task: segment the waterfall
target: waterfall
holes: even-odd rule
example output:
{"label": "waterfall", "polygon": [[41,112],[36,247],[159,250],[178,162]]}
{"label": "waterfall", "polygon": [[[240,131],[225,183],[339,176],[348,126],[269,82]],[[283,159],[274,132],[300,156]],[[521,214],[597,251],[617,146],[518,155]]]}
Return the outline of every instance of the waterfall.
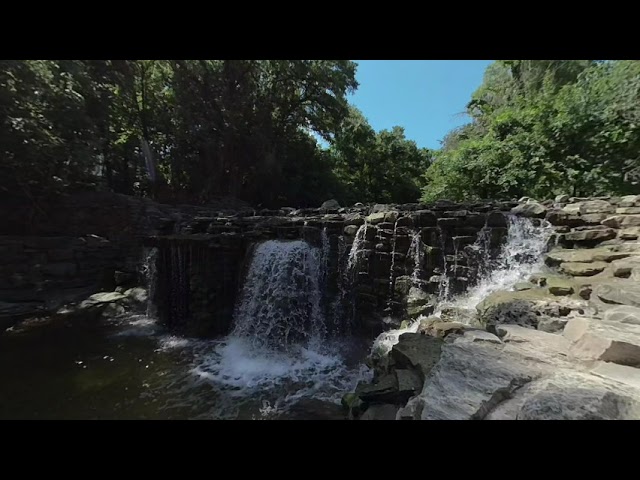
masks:
{"label": "waterfall", "polygon": [[142,273],[147,289],[148,300],[147,303],[146,316],[150,318],[155,318],[157,314],[157,310],[156,306],[152,300],[155,298],[157,285],[157,267],[158,249],[154,247],[145,251],[144,260],[142,266]]}
{"label": "waterfall", "polygon": [[450,278],[449,279],[448,265],[446,253],[446,236],[443,230],[439,226],[438,229],[441,251],[443,262],[443,272],[442,272],[439,285],[438,298],[441,302],[449,298]]}
{"label": "waterfall", "polygon": [[285,409],[304,397],[338,402],[344,392],[353,389],[358,381],[371,375],[363,365],[347,359],[354,348],[350,337],[332,335],[322,308],[323,249],[313,247],[304,241],[267,240],[255,248],[238,301],[234,317],[234,326],[230,335],[219,341],[211,351],[199,358],[192,371],[199,378],[212,384],[215,389],[240,400],[254,398],[257,392],[276,409]]}
{"label": "waterfall", "polygon": [[352,273],[357,266],[358,258],[358,254],[362,249],[362,247],[366,239],[367,229],[367,222],[365,221],[358,229],[355,236],[354,240],[349,253],[347,264],[347,272]]}
{"label": "waterfall", "polygon": [[[463,294],[448,301],[445,296],[440,296],[440,302],[434,315],[438,317],[443,306],[451,306],[469,309],[474,309],[478,303],[491,293],[500,290],[505,290],[526,279],[543,266],[543,255],[546,250],[548,240],[553,230],[550,224],[544,220],[538,227],[529,219],[513,216],[508,216],[508,233],[497,260],[492,264],[492,268],[480,278],[476,285]],[[406,328],[388,331],[383,333],[375,340],[372,351],[379,355],[387,353],[397,342],[400,335],[407,332],[416,332],[419,325],[420,318]],[[489,248],[485,253],[489,257]],[[484,238],[477,241],[485,242]]]}
{"label": "waterfall", "polygon": [[389,293],[387,303],[387,310],[391,313],[391,303],[393,299],[394,277],[394,271],[396,255],[397,231],[397,220],[394,225],[392,240],[392,244],[391,261],[389,275]]}
{"label": "waterfall", "polygon": [[474,287],[455,301],[455,306],[466,308],[474,308],[483,299],[494,291],[508,289],[517,283],[525,280],[532,274],[539,270],[543,264],[543,255],[547,248],[547,242],[553,230],[548,222],[544,221],[536,227],[530,219],[514,216],[508,216],[508,230],[506,240],[496,261],[491,263],[491,269],[482,276]]}
{"label": "waterfall", "polygon": [[306,339],[322,340],[326,332],[326,327],[321,310],[321,297],[322,255],[320,250],[312,247],[304,241],[282,241],[270,240],[257,245],[250,265],[235,316],[235,324],[232,335],[249,339],[253,344],[287,349],[291,343]]}
{"label": "waterfall", "polygon": [[414,264],[411,277],[411,282],[413,287],[420,287],[421,281],[420,276],[420,272],[424,256],[423,244],[421,237],[421,232],[418,230],[413,232],[412,238],[408,252],[408,256],[413,259],[413,264]]}

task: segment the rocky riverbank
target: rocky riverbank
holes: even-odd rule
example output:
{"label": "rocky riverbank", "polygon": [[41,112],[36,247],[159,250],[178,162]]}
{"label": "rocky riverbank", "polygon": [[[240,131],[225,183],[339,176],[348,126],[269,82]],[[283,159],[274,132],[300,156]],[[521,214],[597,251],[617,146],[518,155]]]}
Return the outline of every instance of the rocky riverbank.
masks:
{"label": "rocky riverbank", "polygon": [[492,292],[472,310],[444,308],[439,317],[420,318],[411,331],[401,334],[389,354],[373,360],[375,375],[373,383],[361,383],[354,393],[344,396],[343,403],[354,419],[640,419],[640,245],[638,241],[640,224],[640,195],[619,198],[579,199],[559,196],[555,202],[539,203],[525,198],[514,210],[515,214],[546,219],[555,227],[543,265],[524,282],[518,283],[508,290]]}

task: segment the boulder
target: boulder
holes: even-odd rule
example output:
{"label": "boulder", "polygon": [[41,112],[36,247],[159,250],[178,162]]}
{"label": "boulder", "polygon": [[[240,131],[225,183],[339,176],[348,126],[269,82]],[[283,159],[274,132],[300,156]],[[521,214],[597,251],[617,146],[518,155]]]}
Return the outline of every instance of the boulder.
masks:
{"label": "boulder", "polygon": [[455,322],[468,325],[477,325],[477,314],[475,310],[459,307],[443,307],[441,310],[440,317],[441,321],[448,322]]}
{"label": "boulder", "polygon": [[640,268],[640,256],[632,257],[614,261],[611,263],[613,275],[616,277],[629,277],[631,273],[634,268]]}
{"label": "boulder", "polygon": [[355,236],[359,228],[357,225],[348,225],[344,227],[344,234],[348,236]]}
{"label": "boulder", "polygon": [[617,237],[623,240],[634,240],[638,239],[639,236],[640,238],[640,227],[631,227],[620,230]]}
{"label": "boulder", "polygon": [[441,338],[445,338],[448,334],[457,333],[462,333],[467,326],[461,323],[455,322],[449,322],[442,321],[438,322],[434,322],[427,327],[422,333],[436,337]]}
{"label": "boulder", "polygon": [[519,294],[532,292],[532,290],[517,292],[498,291],[491,294],[478,304],[476,308],[481,325],[485,325],[490,332],[496,325],[505,323],[532,326],[537,324],[538,319],[534,311],[532,310],[530,301],[521,297]]}
{"label": "boulder", "polygon": [[640,206],[640,195],[628,195],[620,198],[620,200],[618,204],[620,207],[627,207]]}
{"label": "boulder", "polygon": [[100,305],[104,305],[110,303],[122,301],[126,298],[123,294],[116,292],[100,292],[92,295],[82,302],[81,301],[80,308],[89,308]]}
{"label": "boulder", "polygon": [[615,213],[618,214],[640,214],[640,207],[621,207],[616,209]]}
{"label": "boulder", "polygon": [[367,218],[366,216],[366,221],[371,224],[375,225],[383,222],[385,218],[385,213],[383,212],[378,212],[370,214]]}
{"label": "boulder", "polygon": [[433,324],[441,321],[441,318],[437,317],[427,317],[429,318],[424,318],[420,321],[418,326],[417,333],[424,334],[426,334]]}
{"label": "boulder", "polygon": [[544,217],[547,211],[547,208],[541,204],[535,201],[530,200],[525,203],[518,205],[511,210],[511,213],[517,215],[525,217],[533,217],[540,218]]}
{"label": "boulder", "polygon": [[607,321],[597,321],[589,318],[577,317],[569,320],[562,335],[573,343],[571,350],[576,357],[585,360],[599,360],[631,366],[640,366],[640,325],[629,324]]}
{"label": "boulder", "polygon": [[554,201],[556,202],[554,203],[567,203],[569,200],[569,195],[562,194],[556,196]]}
{"label": "boulder", "polygon": [[502,343],[499,337],[486,331],[477,329],[471,330],[465,330],[462,336],[455,339],[454,343],[463,342],[461,343],[470,342],[486,342],[498,344]]}
{"label": "boulder", "polygon": [[622,228],[640,226],[640,213],[635,215],[618,215],[612,216],[602,221],[602,224],[614,228]]}
{"label": "boulder", "polygon": [[580,202],[579,210],[581,214],[610,213],[615,213],[615,207],[607,201],[601,200],[591,200],[589,201]]}
{"label": "boulder", "polygon": [[408,317],[412,319],[416,319],[420,316],[424,316],[429,315],[433,312],[435,308],[433,304],[428,304],[420,305],[418,304],[407,305],[407,313]]}
{"label": "boulder", "polygon": [[608,214],[604,213],[591,213],[587,214],[583,214],[579,217],[585,224],[590,225],[600,225],[603,220],[607,218]]}
{"label": "boulder", "polygon": [[636,419],[640,418],[640,391],[632,387],[587,373],[563,370],[555,373],[530,385],[526,397],[522,402],[516,417],[519,420],[603,420]]}
{"label": "boulder", "polygon": [[606,321],[612,322],[627,323],[636,325],[640,325],[640,308],[626,305],[621,305],[609,309],[604,312],[603,319]]}
{"label": "boulder", "polygon": [[594,287],[593,292],[599,299],[605,303],[624,305],[629,305],[637,307],[640,307],[640,285],[634,282],[625,282],[599,284]]}
{"label": "boulder", "polygon": [[405,333],[399,336],[398,344],[393,346],[389,355],[394,362],[397,368],[411,369],[416,370],[420,373],[422,380],[427,376],[440,357],[443,342],[442,339],[416,333]]}
{"label": "boulder", "polygon": [[551,317],[547,317],[539,320],[538,325],[538,330],[550,333],[556,333],[562,331],[566,325],[569,320],[565,318]]}
{"label": "boulder", "polygon": [[395,224],[398,218],[398,212],[396,211],[390,211],[386,213],[385,214],[384,221],[387,222],[389,222]]}
{"label": "boulder", "polygon": [[373,405],[368,408],[362,415],[358,420],[395,420],[399,407],[395,405],[387,404],[381,404],[379,405]]}
{"label": "boulder", "polygon": [[517,291],[529,290],[530,289],[535,288],[535,286],[537,286],[530,282],[519,282],[514,285],[514,290]]}
{"label": "boulder", "polygon": [[571,215],[577,215],[580,213],[581,203],[572,203],[564,206],[562,210],[565,213]]}
{"label": "boulder", "polygon": [[550,252],[545,255],[545,263],[550,266],[556,266],[564,262],[573,263],[588,263],[598,261],[610,262],[610,261],[630,256],[629,252],[612,251],[610,248],[606,248],[601,248],[575,250],[569,249],[563,250],[561,249]]}
{"label": "boulder", "polygon": [[562,365],[571,366],[569,355],[571,345],[570,341],[562,336],[544,331],[527,328],[516,325],[499,325],[496,330],[499,336],[505,344],[504,353],[512,353],[520,357],[547,363],[556,367]]}
{"label": "boulder", "polygon": [[463,342],[459,340],[443,346],[440,360],[425,383],[422,393],[408,404],[403,414],[407,416],[412,414],[424,420],[450,420],[483,419],[498,405],[527,383],[538,378],[549,368],[511,354],[504,354],[502,345],[489,342]]}
{"label": "boulder", "polygon": [[570,262],[560,263],[560,270],[564,273],[574,276],[592,276],[597,274],[601,272],[606,268],[608,264],[604,262],[600,261],[595,261],[591,263]]}
{"label": "boulder", "polygon": [[321,207],[319,208],[322,210],[336,210],[340,208],[340,205],[338,201],[334,199],[330,199],[322,203]]}
{"label": "boulder", "polygon": [[148,295],[147,290],[141,287],[136,287],[126,290],[123,294],[126,298],[126,303],[131,304],[135,304],[141,306],[146,306],[148,299]]}
{"label": "boulder", "polygon": [[557,296],[561,296],[570,295],[574,293],[575,289],[575,281],[569,278],[557,276],[550,275],[546,279],[545,283],[549,292],[553,295]]}
{"label": "boulder", "polygon": [[594,367],[590,369],[591,373],[597,376],[625,384],[636,388],[640,388],[640,369],[608,362],[597,362]]}
{"label": "boulder", "polygon": [[596,230],[589,230],[575,231],[567,233],[563,236],[566,241],[577,242],[598,242],[615,238],[616,236],[616,231],[612,229],[598,229]]}
{"label": "boulder", "polygon": [[398,395],[398,383],[396,375],[390,373],[382,376],[374,383],[360,382],[356,388],[355,393],[361,400],[364,404],[386,403],[390,401],[392,402]]}

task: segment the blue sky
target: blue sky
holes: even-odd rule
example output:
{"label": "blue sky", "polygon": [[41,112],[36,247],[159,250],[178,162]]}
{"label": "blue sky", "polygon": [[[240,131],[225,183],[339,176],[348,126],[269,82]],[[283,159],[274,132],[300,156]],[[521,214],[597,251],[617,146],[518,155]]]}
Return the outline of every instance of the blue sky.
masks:
{"label": "blue sky", "polygon": [[471,95],[481,84],[485,68],[493,61],[485,60],[356,60],[358,67],[356,77],[360,85],[355,93],[349,97],[349,101],[361,110],[373,128],[377,131],[398,125],[404,127],[407,138],[415,141],[419,147],[439,148],[441,139],[452,129],[469,121],[468,117],[462,114]]}

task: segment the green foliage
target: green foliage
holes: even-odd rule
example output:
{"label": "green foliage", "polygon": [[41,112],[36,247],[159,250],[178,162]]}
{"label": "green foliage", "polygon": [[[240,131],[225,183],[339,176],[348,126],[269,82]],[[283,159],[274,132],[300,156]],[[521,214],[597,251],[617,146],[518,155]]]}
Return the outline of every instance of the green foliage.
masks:
{"label": "green foliage", "polygon": [[428,184],[423,190],[423,200],[428,201],[444,197],[453,199],[510,198],[528,195],[540,198],[548,198],[560,193],[579,195],[623,194],[637,190],[640,144],[640,61],[531,61],[498,61],[488,67],[483,84],[473,95],[467,109],[473,122],[449,134],[424,177]]}
{"label": "green foliage", "polygon": [[348,112],[346,94],[357,87],[354,62],[339,60],[207,60],[185,61],[144,60],[101,61],[0,61],[0,145],[2,156],[0,188],[5,193],[32,197],[79,188],[105,188],[124,193],[146,192],[161,198],[204,202],[213,197],[228,195],[263,204],[318,204],[335,188],[329,157],[312,140],[311,131],[330,140]]}
{"label": "green foliage", "polygon": [[357,109],[351,107],[349,116],[345,119],[333,142],[329,152],[333,158],[334,172],[344,183],[344,197],[347,202],[414,202],[419,197],[423,179],[421,175],[431,162],[431,152],[425,148],[421,149],[412,141],[406,139],[403,128],[398,126],[376,133]]}

